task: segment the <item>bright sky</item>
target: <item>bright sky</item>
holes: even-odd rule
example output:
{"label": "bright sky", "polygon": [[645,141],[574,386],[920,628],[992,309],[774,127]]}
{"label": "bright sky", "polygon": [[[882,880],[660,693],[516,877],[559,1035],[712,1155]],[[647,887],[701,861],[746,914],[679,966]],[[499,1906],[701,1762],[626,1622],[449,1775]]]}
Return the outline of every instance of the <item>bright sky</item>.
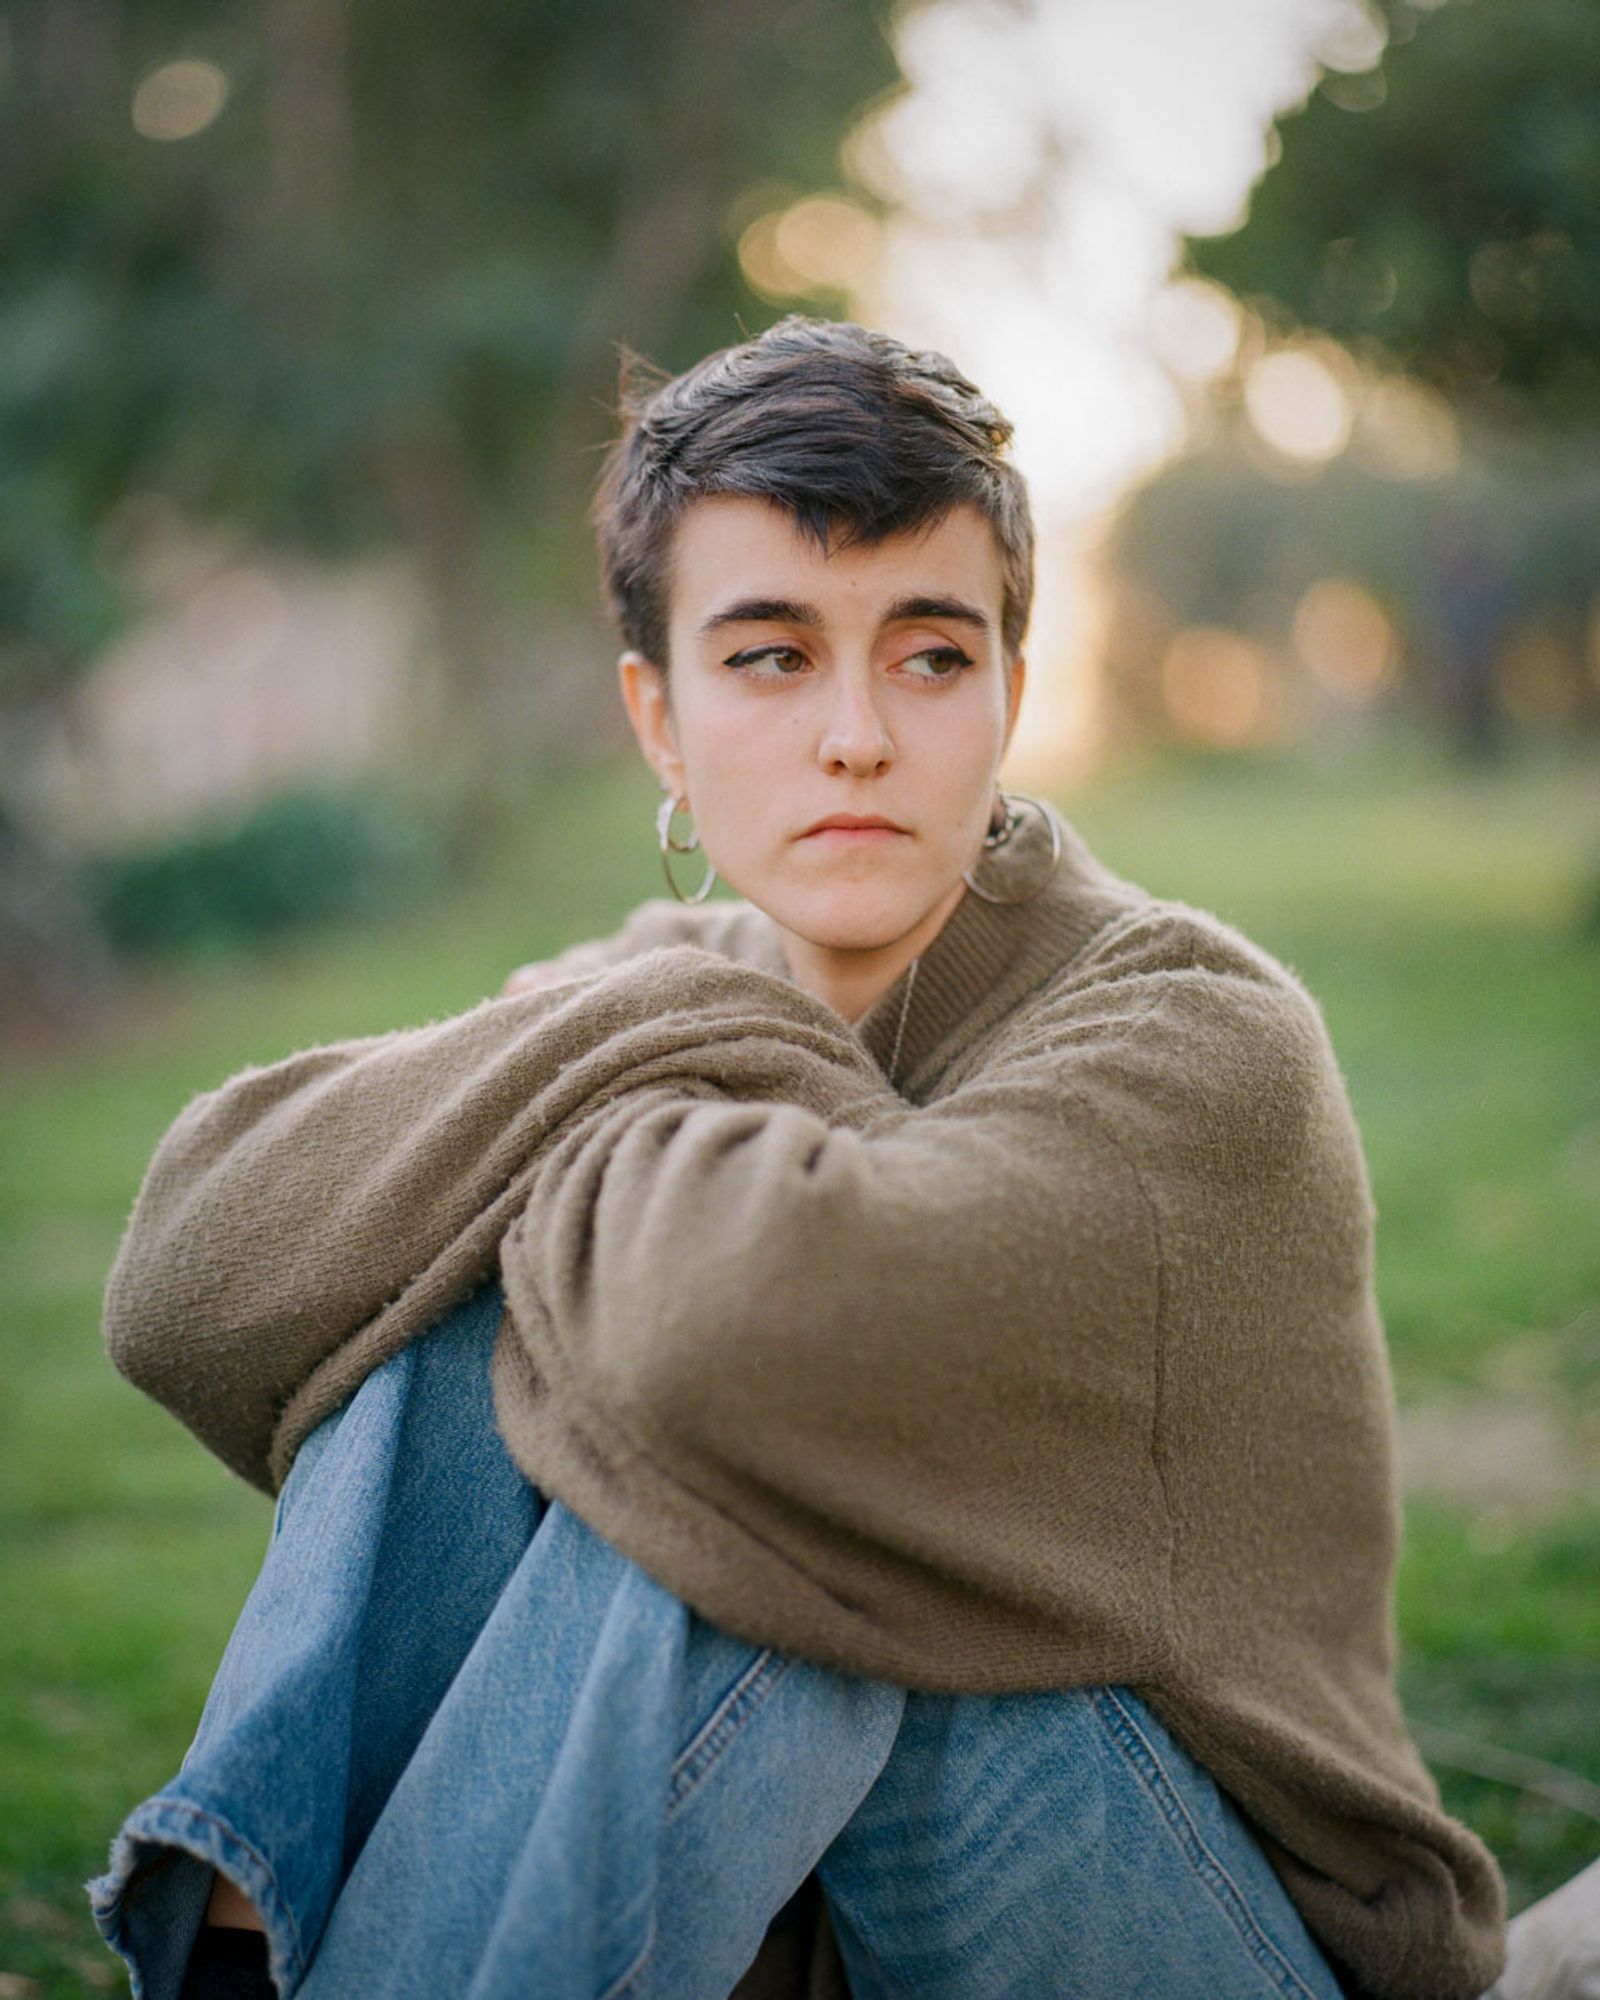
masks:
{"label": "bright sky", "polygon": [[[1096,516],[1182,445],[1186,419],[1177,374],[1200,380],[1232,359],[1238,320],[1209,287],[1175,291],[1168,283],[1180,232],[1219,232],[1243,217],[1250,188],[1266,167],[1273,115],[1305,99],[1321,65],[1363,71],[1379,59],[1385,37],[1364,0],[927,0],[904,13],[897,39],[910,90],[867,121],[845,148],[851,174],[894,204],[891,220],[864,262],[855,295],[860,316],[913,343],[943,349],[1002,406],[1017,428],[1016,458],[1029,481],[1041,530],[1040,593],[1030,648],[1034,682],[1014,763],[1040,780],[1080,762],[1092,737],[1094,608],[1081,556]],[[806,244],[793,228],[777,244],[803,258]]]}
{"label": "bright sky", "polygon": [[1179,365],[1198,366],[1206,319],[1161,295],[1180,232],[1224,230],[1242,216],[1250,187],[1265,168],[1273,114],[1308,95],[1321,60],[1341,69],[1365,69],[1379,57],[1384,36],[1360,0],[932,0],[906,14],[897,41],[911,90],[858,134],[847,154],[854,170],[897,205],[881,269],[861,304],[899,337],[945,349],[1002,404],[1018,428],[1018,456],[1041,509],[1054,515],[1094,511],[1174,448],[1182,435],[1181,399],[1159,359],[1163,345]]}

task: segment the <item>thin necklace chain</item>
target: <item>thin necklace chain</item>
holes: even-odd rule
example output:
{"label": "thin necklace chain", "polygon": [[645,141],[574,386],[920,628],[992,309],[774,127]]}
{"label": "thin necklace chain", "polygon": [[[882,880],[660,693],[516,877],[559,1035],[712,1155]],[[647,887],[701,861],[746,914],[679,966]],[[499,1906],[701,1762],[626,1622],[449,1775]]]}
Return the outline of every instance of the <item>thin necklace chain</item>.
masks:
{"label": "thin necklace chain", "polygon": [[888,1072],[888,1082],[894,1084],[912,994],[920,961],[920,953],[912,962],[901,1006]]}

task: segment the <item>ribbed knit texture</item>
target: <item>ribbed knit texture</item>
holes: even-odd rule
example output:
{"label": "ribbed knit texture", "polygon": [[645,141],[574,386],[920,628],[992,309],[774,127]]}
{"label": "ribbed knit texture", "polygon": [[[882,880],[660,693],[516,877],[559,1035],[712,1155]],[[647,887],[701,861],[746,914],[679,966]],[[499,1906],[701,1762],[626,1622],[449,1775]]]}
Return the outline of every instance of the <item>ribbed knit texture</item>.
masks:
{"label": "ribbed knit texture", "polygon": [[[953,1692],[1124,1682],[1135,1686],[1244,1810],[1318,1940],[1354,1985],[1383,2000],[1476,2000],[1502,1963],[1505,1891],[1483,1844],[1443,1812],[1397,1707],[1391,1596],[1399,1527],[1390,1379],[1372,1285],[1373,1205],[1347,1094],[1316,1005],[1289,971],[1217,919],[1120,881],[1062,824],[1063,860],[1043,895],[1005,907],[967,895],[916,965],[852,1027],[792,982],[770,921],[748,905],[642,905],[616,938],[574,948],[557,983],[431,1026],[312,1050],[237,1077],[181,1114],[154,1159],[107,1287],[106,1336],[115,1363],[247,1479],[273,1490],[306,1434],[378,1364],[499,1265],[509,1308],[493,1364],[500,1427],[526,1474],[702,1613],[734,1634],[856,1672]],[[1042,879],[1049,845],[1036,821],[985,863],[985,885],[1013,894]]]}

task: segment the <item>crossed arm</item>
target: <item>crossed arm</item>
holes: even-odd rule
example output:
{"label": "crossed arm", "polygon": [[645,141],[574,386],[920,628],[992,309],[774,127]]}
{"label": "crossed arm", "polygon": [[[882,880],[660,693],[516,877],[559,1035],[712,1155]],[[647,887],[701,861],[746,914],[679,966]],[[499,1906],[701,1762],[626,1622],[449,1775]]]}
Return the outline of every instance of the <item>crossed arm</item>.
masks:
{"label": "crossed arm", "polygon": [[[836,1014],[786,982],[693,944],[654,945],[601,969],[583,947],[542,982],[437,1025],[309,1051],[234,1079],[184,1112],[158,1151],[107,1289],[107,1339],[118,1365],[246,1477],[271,1489],[306,1432],[376,1363],[499,1265],[509,1308],[501,1398],[542,1421],[502,1425],[530,1476],[585,1512],[577,1462],[643,1465],[708,1520],[734,1521],[838,1605],[895,1605],[907,1631],[927,1617],[929,1591],[955,1592],[1022,1631],[1116,1628],[1119,1604],[1147,1608],[1163,1594],[1167,1541],[1154,1435],[1162,1281],[1159,1206],[1215,1203],[1232,1180],[1270,1184],[1277,1150],[1299,1144],[1279,998],[1207,976],[1143,972],[1136,943],[1062,980],[945,1096],[913,1106],[895,1094]],[[1064,1537],[1094,1555],[1063,1566]]]}

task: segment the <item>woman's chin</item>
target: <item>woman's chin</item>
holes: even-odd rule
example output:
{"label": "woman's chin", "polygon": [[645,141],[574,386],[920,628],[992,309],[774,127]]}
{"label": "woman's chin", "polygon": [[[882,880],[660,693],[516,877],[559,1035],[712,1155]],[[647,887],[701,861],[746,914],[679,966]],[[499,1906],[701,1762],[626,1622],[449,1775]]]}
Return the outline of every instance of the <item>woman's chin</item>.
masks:
{"label": "woman's chin", "polygon": [[901,895],[886,895],[882,887],[864,884],[854,890],[843,885],[821,892],[775,898],[762,906],[776,923],[816,948],[833,951],[873,951],[893,946],[921,923],[938,899],[914,900]]}

